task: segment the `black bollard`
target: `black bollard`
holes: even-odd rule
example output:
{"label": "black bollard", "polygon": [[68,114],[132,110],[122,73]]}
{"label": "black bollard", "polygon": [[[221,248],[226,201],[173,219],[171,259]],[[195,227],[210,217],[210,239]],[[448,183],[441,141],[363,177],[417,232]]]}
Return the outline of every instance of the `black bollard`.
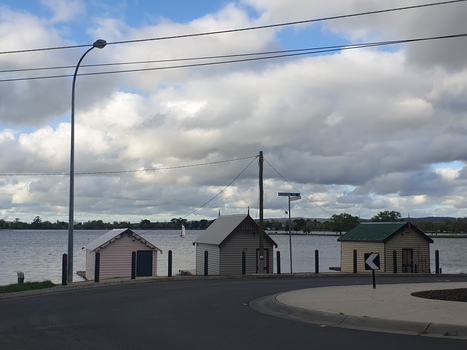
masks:
{"label": "black bollard", "polygon": [[245,275],[246,273],[246,253],[244,252],[242,252],[242,275]]}
{"label": "black bollard", "polygon": [[94,282],[99,282],[100,263],[100,252],[96,252],[95,255],[95,270],[94,274],[95,274],[94,278]]}
{"label": "black bollard", "polygon": [[436,274],[440,274],[441,272],[440,273],[439,258],[439,250],[436,250],[435,253],[435,270]]}
{"label": "black bollard", "polygon": [[207,249],[204,253],[204,276],[208,276],[208,252]]}
{"label": "black bollard", "polygon": [[277,274],[281,274],[281,264],[280,255],[280,251],[278,251],[276,252],[277,268]]}
{"label": "black bollard", "polygon": [[319,274],[319,251],[317,250],[315,250],[315,273],[318,274]]}
{"label": "black bollard", "polygon": [[65,252],[62,257],[62,286],[66,286],[67,284],[67,255]]}
{"label": "black bollard", "polygon": [[131,279],[135,279],[136,277],[136,252],[133,251],[132,253],[131,268]]}
{"label": "black bollard", "polygon": [[357,273],[357,250],[353,250],[353,273]]}
{"label": "black bollard", "polygon": [[172,250],[169,250],[168,253],[168,277],[172,277]]}
{"label": "black bollard", "polygon": [[393,250],[393,273],[397,273],[397,251],[395,250]]}

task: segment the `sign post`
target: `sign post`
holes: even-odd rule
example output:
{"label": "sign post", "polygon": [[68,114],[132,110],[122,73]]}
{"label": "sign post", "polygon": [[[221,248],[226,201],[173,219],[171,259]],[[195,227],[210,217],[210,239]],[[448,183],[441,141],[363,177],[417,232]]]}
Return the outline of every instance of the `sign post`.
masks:
{"label": "sign post", "polygon": [[372,270],[373,288],[374,289],[376,288],[375,271],[376,270],[380,270],[380,260],[379,253],[375,253],[371,252],[372,253],[366,253],[364,254],[365,264],[365,270]]}
{"label": "sign post", "polygon": [[300,193],[279,192],[277,196],[284,196],[288,197],[288,205],[289,225],[289,247],[290,267],[290,273],[292,273],[292,252],[291,231],[291,217],[290,202],[292,201],[301,199],[301,197]]}

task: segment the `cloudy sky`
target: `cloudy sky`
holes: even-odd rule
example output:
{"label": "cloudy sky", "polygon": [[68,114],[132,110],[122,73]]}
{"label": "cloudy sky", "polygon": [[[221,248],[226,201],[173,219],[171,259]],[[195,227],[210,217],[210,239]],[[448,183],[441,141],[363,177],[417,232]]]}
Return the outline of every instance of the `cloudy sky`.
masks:
{"label": "cloudy sky", "polygon": [[[467,38],[444,39],[298,55],[264,59],[264,53],[455,35],[467,33],[467,1],[448,4],[355,16],[350,15],[435,2],[430,0],[344,0],[335,1],[270,0],[174,1],[131,0],[2,0],[0,10],[0,219],[31,222],[37,215],[48,221],[68,220],[71,88],[73,71],[80,58],[96,39],[106,39],[108,46],[90,51],[83,61],[76,83],[75,220],[82,221],[101,219],[105,221],[162,221],[177,217],[193,220],[214,218],[219,214],[249,213],[258,218],[258,153],[264,151],[264,217],[285,217],[287,197],[278,197],[278,192],[301,192],[302,200],[293,202],[292,216],[327,217],[344,212],[367,219],[384,210],[397,210],[404,216],[467,216]],[[298,21],[302,24],[268,26]],[[253,27],[264,28],[228,32]]]}

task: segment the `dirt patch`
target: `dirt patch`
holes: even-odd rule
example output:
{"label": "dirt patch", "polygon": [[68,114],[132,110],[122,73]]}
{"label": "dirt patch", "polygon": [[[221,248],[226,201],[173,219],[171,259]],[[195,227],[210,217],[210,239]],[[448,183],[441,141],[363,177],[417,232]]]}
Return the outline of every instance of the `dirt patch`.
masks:
{"label": "dirt patch", "polygon": [[462,288],[458,289],[436,290],[415,292],[410,295],[422,298],[439,300],[452,301],[463,302],[467,302],[467,288]]}

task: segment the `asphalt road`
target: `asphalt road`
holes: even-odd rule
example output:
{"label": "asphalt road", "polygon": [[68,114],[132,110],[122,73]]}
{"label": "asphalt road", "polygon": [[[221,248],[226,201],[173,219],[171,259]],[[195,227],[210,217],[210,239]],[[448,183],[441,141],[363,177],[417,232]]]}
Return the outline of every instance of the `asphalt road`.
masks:
{"label": "asphalt road", "polygon": [[[343,349],[412,350],[467,349],[467,342],[459,340],[359,331],[310,324],[273,317],[255,311],[248,306],[249,302],[257,298],[290,290],[326,286],[364,284],[372,284],[366,277],[325,277],[321,278],[300,278],[193,280],[131,284],[69,291],[61,293],[0,300],[0,349],[48,349],[203,349],[240,350],[257,349]],[[440,278],[435,276],[426,278],[382,278],[378,283],[415,283],[436,281]]]}

